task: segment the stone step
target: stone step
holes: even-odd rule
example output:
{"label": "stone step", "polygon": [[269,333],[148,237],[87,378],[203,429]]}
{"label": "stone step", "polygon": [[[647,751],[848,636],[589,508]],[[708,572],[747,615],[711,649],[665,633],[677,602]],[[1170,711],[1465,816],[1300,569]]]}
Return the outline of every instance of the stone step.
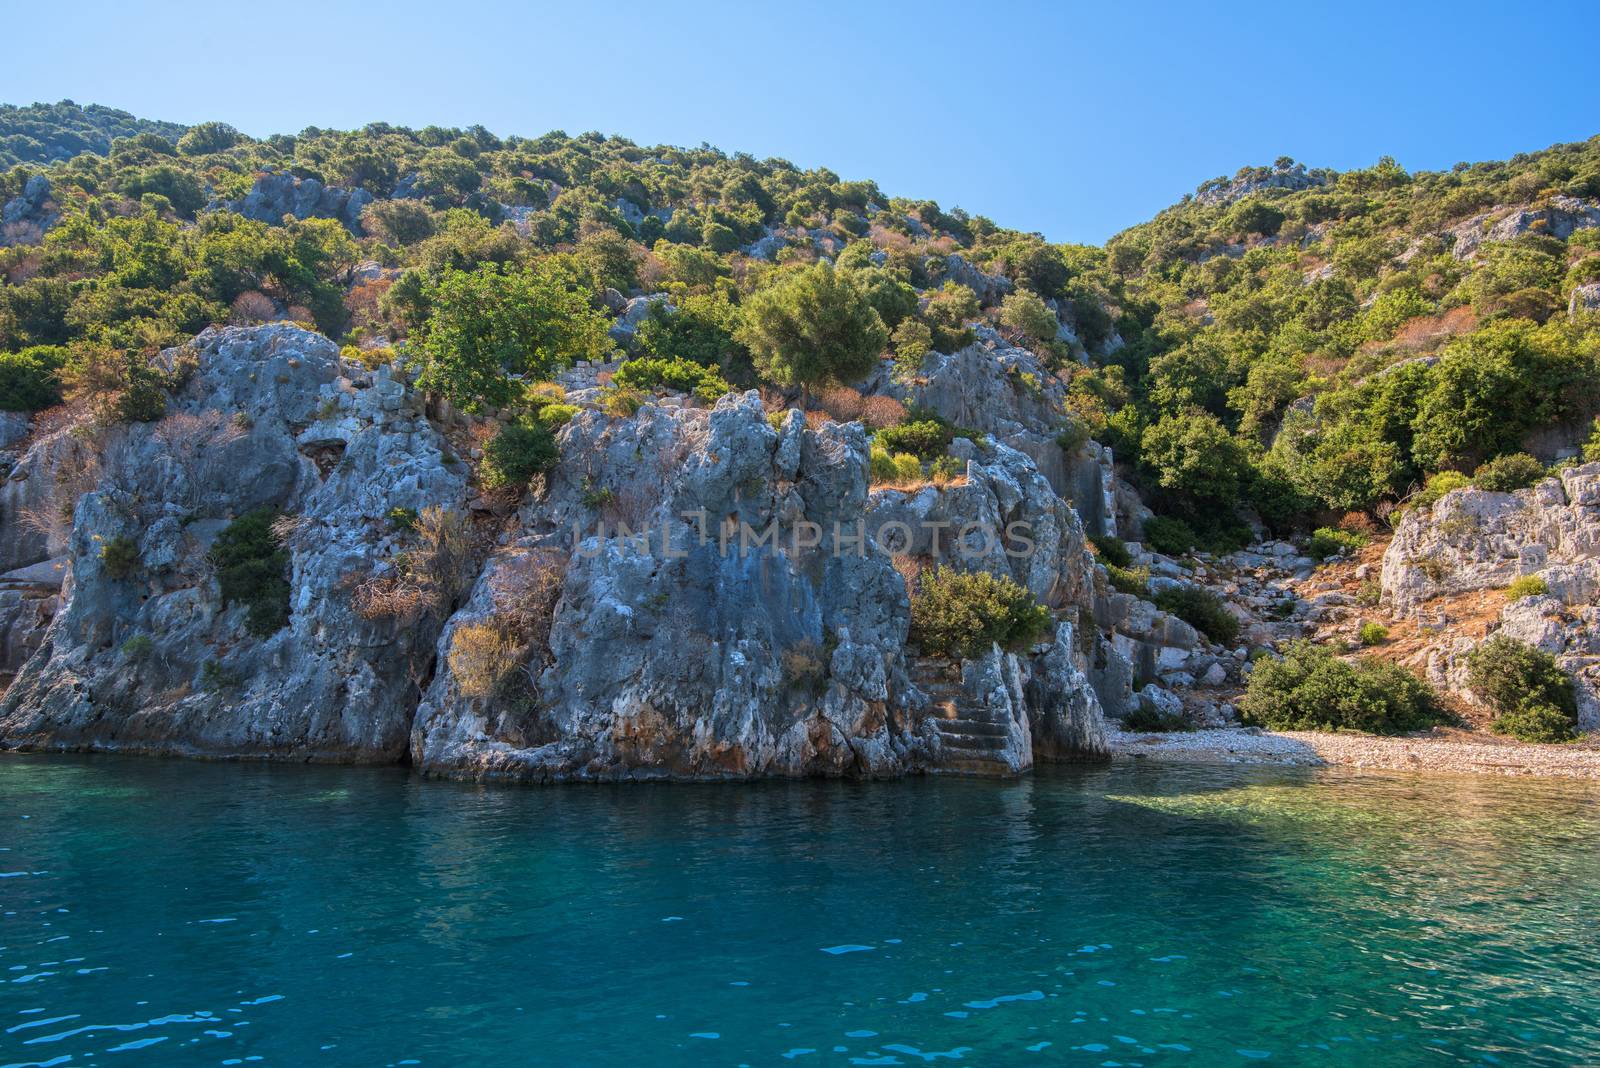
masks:
{"label": "stone step", "polygon": [[960,758],[951,760],[942,761],[938,769],[939,774],[948,774],[990,778],[1001,777],[1016,777],[1019,773],[1003,762],[990,759],[975,759]]}
{"label": "stone step", "polygon": [[940,736],[940,745],[947,750],[957,749],[990,752],[1003,752],[1007,747],[1007,740],[1001,737],[952,734],[946,734]]}

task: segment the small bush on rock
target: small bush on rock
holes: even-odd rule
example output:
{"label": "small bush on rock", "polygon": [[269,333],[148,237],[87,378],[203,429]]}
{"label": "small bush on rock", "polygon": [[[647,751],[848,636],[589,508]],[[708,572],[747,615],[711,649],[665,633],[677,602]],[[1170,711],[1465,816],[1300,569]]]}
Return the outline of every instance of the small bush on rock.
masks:
{"label": "small bush on rock", "polygon": [[1388,629],[1380,623],[1369,621],[1361,625],[1358,633],[1361,644],[1365,646],[1371,646],[1380,644],[1388,638]]}
{"label": "small bush on rock", "polygon": [[266,509],[259,509],[239,517],[219,534],[207,557],[216,573],[224,605],[243,604],[248,610],[246,625],[248,631],[258,637],[269,637],[288,622],[290,590],[288,579],[289,557],[272,529],[278,514]]}
{"label": "small bush on rock", "polygon": [[1099,557],[1104,563],[1121,568],[1128,568],[1132,562],[1131,554],[1122,540],[1113,536],[1097,535],[1090,535],[1089,539]]}
{"label": "small bush on rock", "polygon": [[1577,718],[1576,696],[1573,683],[1551,654],[1508,636],[1498,635],[1478,645],[1468,656],[1468,685],[1498,714],[1490,728],[1526,741],[1565,741],[1574,737]]}
{"label": "small bush on rock", "polygon": [[1107,562],[1106,567],[1109,579],[1113,587],[1120,592],[1143,598],[1148,595],[1150,572],[1148,568],[1144,567],[1129,569]]}
{"label": "small bush on rock", "polygon": [[505,426],[485,445],[479,473],[483,484],[490,488],[512,487],[523,488],[536,475],[548,470],[559,459],[559,450],[549,429],[539,421],[513,423]]}
{"label": "small bush on rock", "polygon": [[1507,589],[1507,595],[1510,602],[1548,594],[1549,590],[1546,581],[1541,577],[1534,575],[1527,575],[1514,580]]}
{"label": "small bush on rock", "polygon": [[906,453],[892,453],[874,443],[870,451],[870,477],[872,485],[903,485],[923,481],[923,466],[916,456]]}
{"label": "small bush on rock", "polygon": [[455,631],[446,661],[463,696],[478,699],[490,698],[499,692],[520,664],[521,644],[512,630],[497,619],[491,619],[463,625]]}
{"label": "small bush on rock", "polygon": [[1182,585],[1163,589],[1153,598],[1156,606],[1188,623],[1214,642],[1228,645],[1238,636],[1240,623],[1218,596],[1198,586]]}
{"label": "small bush on rock", "polygon": [[1009,577],[997,577],[985,572],[968,572],[942,566],[923,573],[911,598],[911,637],[927,656],[970,657],[985,654],[994,643],[1004,648],[1024,647],[1040,639],[1049,630],[1051,615],[1028,590]]}
{"label": "small bush on rock", "polygon": [[1352,730],[1378,734],[1396,734],[1425,729],[1450,719],[1425,682],[1395,664],[1375,659],[1342,660],[1326,647],[1300,640],[1289,645],[1282,659],[1263,658],[1255,663],[1240,710],[1247,722],[1275,730]]}
{"label": "small bush on rock", "polygon": [[954,436],[952,429],[944,423],[934,420],[922,419],[880,429],[875,436],[875,443],[891,453],[909,453],[923,460],[932,460],[944,455]]}
{"label": "small bush on rock", "polygon": [[1473,476],[1473,485],[1480,489],[1497,492],[1510,492],[1530,486],[1546,476],[1547,472],[1543,464],[1527,453],[1512,453],[1489,461],[1478,467]]}
{"label": "small bush on rock", "polygon": [[1470,485],[1470,480],[1458,471],[1443,471],[1429,477],[1421,490],[1406,502],[1407,508],[1430,507],[1449,492]]}
{"label": "small bush on rock", "polygon": [[715,369],[681,358],[641,358],[624,362],[614,373],[613,384],[620,388],[645,391],[660,388],[679,393],[691,394],[708,402],[714,402],[733,388]]}
{"label": "small bush on rock", "polygon": [[120,536],[104,542],[100,554],[103,572],[114,581],[123,581],[133,577],[141,565],[136,543],[131,538]]}

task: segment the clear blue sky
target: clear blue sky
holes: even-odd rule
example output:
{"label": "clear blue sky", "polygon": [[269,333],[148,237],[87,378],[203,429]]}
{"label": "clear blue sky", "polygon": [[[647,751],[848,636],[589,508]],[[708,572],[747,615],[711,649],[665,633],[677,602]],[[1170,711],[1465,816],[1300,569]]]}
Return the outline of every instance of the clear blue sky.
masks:
{"label": "clear blue sky", "polygon": [[1148,217],[1206,179],[1287,154],[1314,166],[1362,167],[1389,153],[1410,169],[1441,169],[1461,160],[1492,159],[1600,133],[1591,4],[1547,3],[1523,13],[1487,3],[1182,4],[962,2],[880,3],[522,3],[486,0],[240,4],[83,2],[42,9],[35,0],[0,0],[0,25],[29,26],[0,63],[0,102],[71,99],[184,123],[220,118],[254,135],[385,121],[408,126],[482,124],[499,134],[597,130],[647,143],[700,144],[829,167],[847,178],[875,178],[889,194],[935,199],[1056,240],[1095,242]]}

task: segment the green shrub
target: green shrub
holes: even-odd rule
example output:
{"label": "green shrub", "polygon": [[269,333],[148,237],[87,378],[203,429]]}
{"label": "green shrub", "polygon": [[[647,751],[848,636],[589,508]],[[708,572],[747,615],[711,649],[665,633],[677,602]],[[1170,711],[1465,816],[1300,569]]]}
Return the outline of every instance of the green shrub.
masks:
{"label": "green shrub", "polygon": [[389,510],[386,516],[391,529],[398,532],[407,532],[414,531],[418,524],[418,514],[415,509],[400,507],[394,507]]}
{"label": "green shrub", "polygon": [[1498,492],[1510,492],[1530,486],[1548,475],[1545,466],[1532,456],[1525,453],[1514,453],[1495,458],[1478,467],[1473,476],[1473,484],[1479,489]]}
{"label": "green shrub", "polygon": [[138,553],[137,545],[132,539],[125,536],[120,536],[104,542],[100,554],[103,572],[114,581],[124,581],[135,575],[142,563]]}
{"label": "green shrub", "polygon": [[1150,572],[1147,567],[1127,569],[1108,562],[1105,566],[1112,586],[1118,591],[1140,597],[1147,597]]}
{"label": "green shrub", "polygon": [[[1576,692],[1572,681],[1549,653],[1504,635],[1497,635],[1478,645],[1468,656],[1468,684],[1497,714],[1491,729],[1531,741],[1562,741],[1574,737],[1577,718]],[[1557,715],[1562,725],[1559,731],[1553,728]],[[1519,731],[1526,731],[1531,736],[1525,737]]]}
{"label": "green shrub", "polygon": [[1387,639],[1389,633],[1387,628],[1381,624],[1374,621],[1369,621],[1361,625],[1358,634],[1361,645],[1370,646],[1380,644]]}
{"label": "green shrub", "polygon": [[565,403],[551,403],[541,407],[536,416],[537,421],[548,430],[553,433],[572,419],[581,409],[577,406]]}
{"label": "green shrub", "polygon": [[1425,683],[1398,665],[1369,657],[1347,663],[1329,649],[1306,641],[1291,642],[1281,659],[1264,658],[1255,662],[1240,709],[1246,722],[1277,730],[1352,730],[1378,734],[1396,734],[1425,729],[1451,719]]}
{"label": "green shrub", "polygon": [[779,275],[774,283],[754,292],[743,304],[735,337],[749,349],[754,366],[763,377],[784,385],[810,386],[831,381],[854,382],[871,374],[891,335],[850,270],[836,271],[826,261]]}
{"label": "green shrub", "polygon": [[1546,581],[1541,577],[1534,575],[1528,575],[1517,578],[1509,585],[1506,592],[1509,600],[1514,601],[1548,594],[1549,590]]}
{"label": "green shrub", "polygon": [[1056,435],[1056,443],[1068,456],[1075,455],[1091,438],[1091,432],[1089,426],[1084,422],[1076,420],[1065,425]]}
{"label": "green shrub", "polygon": [[641,358],[627,361],[618,368],[613,377],[613,384],[620,388],[642,390],[661,388],[680,393],[689,393],[709,402],[713,402],[732,390],[731,385],[714,369],[687,359],[675,358]]}
{"label": "green shrub", "polygon": [[1353,553],[1369,543],[1367,535],[1326,527],[1315,530],[1308,544],[1308,552],[1314,559],[1321,561],[1333,556],[1348,553]]}
{"label": "green shrub", "polygon": [[1187,732],[1195,729],[1194,725],[1180,712],[1163,712],[1152,701],[1142,697],[1137,706],[1126,713],[1121,721],[1121,729],[1128,732],[1149,733]]}
{"label": "green shrub", "polygon": [[922,465],[916,456],[905,453],[891,453],[874,442],[871,448],[869,458],[871,483],[876,484],[896,484],[920,481],[923,477]]}
{"label": "green shrub", "polygon": [[154,647],[152,639],[146,634],[135,634],[123,642],[119,649],[120,654],[126,659],[132,661],[140,661],[150,655]]}
{"label": "green shrub", "polygon": [[1228,609],[1223,601],[1214,594],[1200,586],[1180,585],[1166,588],[1157,593],[1153,600],[1158,607],[1190,624],[1214,642],[1228,645],[1237,637],[1240,626],[1238,619]]}
{"label": "green shrub", "polygon": [[289,557],[273,528],[277,515],[269,509],[259,509],[239,517],[219,534],[207,557],[216,574],[224,605],[242,604],[248,607],[247,630],[258,637],[269,637],[288,622],[290,589],[288,581]]}
{"label": "green shrub", "polygon": [[1099,535],[1090,535],[1088,539],[1095,549],[1097,555],[1104,563],[1127,569],[1132,563],[1132,555],[1122,540],[1113,536]]}
{"label": "green shrub", "polygon": [[1143,525],[1145,542],[1152,550],[1167,556],[1181,556],[1193,551],[1199,541],[1195,532],[1185,521],[1172,517],[1157,516],[1146,520]]}
{"label": "green shrub", "polygon": [[966,572],[942,565],[922,574],[911,599],[911,640],[918,644],[924,654],[932,656],[967,657],[982,655],[995,643],[1006,649],[1034,644],[1048,632],[1052,619],[1050,612],[1038,603],[1029,591],[1009,577],[997,577],[985,572]]}
{"label": "green shrub", "polygon": [[1376,607],[1381,603],[1382,595],[1381,583],[1374,579],[1367,579],[1362,582],[1358,588],[1355,598],[1357,605],[1361,607]]}
{"label": "green shrub", "polygon": [[936,420],[921,419],[879,429],[874,436],[875,443],[891,453],[908,453],[926,461],[930,461],[944,455],[954,437],[954,431],[946,424]]}
{"label": "green shrub", "polygon": [[601,397],[601,407],[607,414],[617,418],[632,418],[648,399],[644,393],[633,389],[618,387],[613,384],[604,391]]}
{"label": "green shrub", "polygon": [[513,486],[525,487],[534,476],[548,470],[559,459],[559,449],[550,430],[538,422],[519,421],[505,426],[485,445],[479,475],[484,485],[490,488]]}
{"label": "green shrub", "polygon": [[1537,743],[1562,743],[1575,739],[1574,719],[1558,707],[1546,704],[1527,703],[1496,717],[1490,727],[1494,732],[1516,738],[1521,741]]}
{"label": "green shrub", "polygon": [[1408,508],[1430,507],[1445,495],[1453,490],[1465,487],[1471,484],[1469,479],[1458,471],[1442,471],[1427,478],[1422,488],[1406,502]]}
{"label": "green shrub", "polygon": [[38,411],[61,403],[62,397],[59,373],[66,362],[66,349],[50,346],[36,346],[13,353],[0,353],[0,410],[28,412]]}

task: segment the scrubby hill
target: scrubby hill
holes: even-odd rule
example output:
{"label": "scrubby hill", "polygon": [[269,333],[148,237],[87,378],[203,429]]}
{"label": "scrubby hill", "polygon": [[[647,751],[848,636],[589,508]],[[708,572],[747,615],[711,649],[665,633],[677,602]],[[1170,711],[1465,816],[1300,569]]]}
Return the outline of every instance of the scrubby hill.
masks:
{"label": "scrubby hill", "polygon": [[107,154],[114,139],[153,134],[174,143],[187,129],[179,124],[142,119],[123,111],[98,105],[78,106],[70,100],[54,104],[36,103],[28,106],[0,105],[0,169],[23,164],[45,164],[68,159],[84,153]]}
{"label": "scrubby hill", "polygon": [[[0,723],[15,744],[112,746],[362,759],[411,759],[456,772],[554,777],[886,773],[920,769],[1018,771],[1039,756],[1101,751],[1099,710],[1225,724],[1256,659],[1320,622],[1293,590],[1323,557],[1473,481],[1481,494],[1550,493],[1547,466],[1585,451],[1600,401],[1600,139],[1441,174],[1409,174],[1392,161],[1343,174],[1282,161],[1218,180],[1102,248],[1060,244],[818,168],[588,134],[501,138],[481,128],[314,130],[256,140],[215,122],[112,138],[104,150],[0,172],[0,472],[0,672],[17,671]],[[650,523],[676,545],[695,536],[685,505],[732,529],[866,523],[923,533],[859,568],[800,545],[771,555],[781,583],[720,558],[664,567],[578,550],[595,523]],[[970,525],[998,533],[965,556],[933,534]],[[1359,696],[1398,677],[1330,667]],[[356,694],[325,692],[324,663],[357,672]],[[1494,544],[1489,549],[1536,577],[1537,553]]]}
{"label": "scrubby hill", "polygon": [[1207,184],[1193,197],[1109,241],[1109,267],[1127,298],[1121,332],[1131,344],[1074,387],[1129,459],[1136,458],[1164,507],[1210,526],[1244,496],[1268,522],[1286,527],[1313,511],[1386,510],[1438,471],[1472,471],[1485,460],[1526,449],[1549,461],[1583,441],[1597,406],[1595,321],[1584,315],[1600,300],[1600,138],[1495,162],[1410,174],[1389,158],[1366,170],[1309,172],[1287,159]]}

